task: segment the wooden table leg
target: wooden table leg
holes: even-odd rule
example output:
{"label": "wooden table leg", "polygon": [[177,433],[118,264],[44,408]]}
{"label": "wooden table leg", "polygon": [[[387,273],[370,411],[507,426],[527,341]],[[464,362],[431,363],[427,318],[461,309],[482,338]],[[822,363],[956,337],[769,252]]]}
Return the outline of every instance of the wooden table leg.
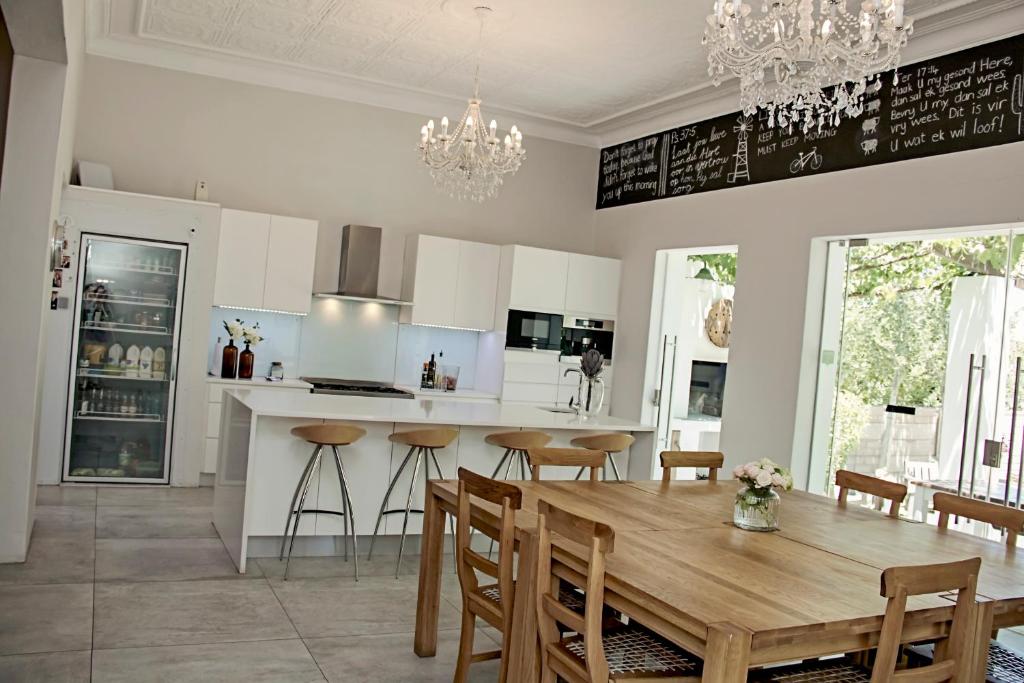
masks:
{"label": "wooden table leg", "polygon": [[702,683],[746,683],[748,674],[752,633],[727,623],[709,624]]}
{"label": "wooden table leg", "polygon": [[976,606],[974,622],[971,626],[971,645],[969,655],[964,657],[964,668],[958,681],[985,681],[990,642],[992,635],[994,615],[994,602],[986,598],[980,597]]}
{"label": "wooden table leg", "polygon": [[537,629],[536,565],[538,548],[536,534],[529,532],[523,532],[519,546],[515,599],[511,634],[505,634],[510,638],[508,652],[508,681],[528,683],[539,681],[540,674],[539,639]]}
{"label": "wooden table leg", "polygon": [[424,506],[423,526],[414,646],[414,652],[421,657],[431,657],[436,655],[442,572],[445,514],[434,491],[434,482],[428,482]]}

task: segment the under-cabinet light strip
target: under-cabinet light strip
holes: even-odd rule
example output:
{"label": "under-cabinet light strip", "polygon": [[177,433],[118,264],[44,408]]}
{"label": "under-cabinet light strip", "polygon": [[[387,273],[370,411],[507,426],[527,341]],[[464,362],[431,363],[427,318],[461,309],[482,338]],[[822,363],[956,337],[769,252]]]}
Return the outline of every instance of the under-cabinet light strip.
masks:
{"label": "under-cabinet light strip", "polygon": [[218,305],[217,308],[267,313],[280,314],[303,317],[307,315],[307,313],[302,313],[298,312],[264,308],[246,307],[222,305]]}
{"label": "under-cabinet light strip", "polygon": [[486,330],[479,328],[474,328],[453,326],[434,324],[415,323],[411,323],[412,326],[432,328],[477,332],[485,332]]}

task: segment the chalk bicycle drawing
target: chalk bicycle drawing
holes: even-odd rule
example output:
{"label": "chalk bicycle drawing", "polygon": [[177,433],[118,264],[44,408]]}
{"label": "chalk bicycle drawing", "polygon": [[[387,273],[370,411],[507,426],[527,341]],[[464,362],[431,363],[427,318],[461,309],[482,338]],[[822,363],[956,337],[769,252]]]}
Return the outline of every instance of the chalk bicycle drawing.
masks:
{"label": "chalk bicycle drawing", "polygon": [[796,159],[791,163],[789,169],[792,174],[797,174],[803,171],[808,167],[815,171],[821,168],[823,161],[822,155],[817,152],[817,148],[813,148],[810,152],[804,153],[800,153]]}

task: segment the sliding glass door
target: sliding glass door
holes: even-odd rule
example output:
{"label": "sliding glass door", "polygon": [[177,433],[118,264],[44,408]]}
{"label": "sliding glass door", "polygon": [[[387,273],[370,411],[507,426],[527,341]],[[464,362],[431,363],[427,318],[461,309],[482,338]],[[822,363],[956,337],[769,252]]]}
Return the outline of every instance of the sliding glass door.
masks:
{"label": "sliding glass door", "polygon": [[1017,411],[1024,389],[1019,383],[1024,353],[1024,238],[1007,228],[938,234],[916,239],[839,240],[829,244],[821,348],[809,484],[810,490],[831,495],[836,469],[844,468],[909,484],[912,493],[905,514],[928,521],[931,493],[945,491],[1018,506],[1023,424]]}

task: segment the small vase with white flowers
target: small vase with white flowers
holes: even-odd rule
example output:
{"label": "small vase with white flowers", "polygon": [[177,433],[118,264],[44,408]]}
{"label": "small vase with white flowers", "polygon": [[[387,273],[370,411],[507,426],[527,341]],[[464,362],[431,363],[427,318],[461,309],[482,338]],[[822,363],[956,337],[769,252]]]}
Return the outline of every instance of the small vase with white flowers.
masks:
{"label": "small vase with white flowers", "polygon": [[777,491],[790,491],[793,487],[793,479],[788,470],[767,458],[734,468],[733,476],[745,485],[736,495],[734,510],[734,524],[739,528],[752,531],[776,531],[779,527],[778,522],[781,499]]}

